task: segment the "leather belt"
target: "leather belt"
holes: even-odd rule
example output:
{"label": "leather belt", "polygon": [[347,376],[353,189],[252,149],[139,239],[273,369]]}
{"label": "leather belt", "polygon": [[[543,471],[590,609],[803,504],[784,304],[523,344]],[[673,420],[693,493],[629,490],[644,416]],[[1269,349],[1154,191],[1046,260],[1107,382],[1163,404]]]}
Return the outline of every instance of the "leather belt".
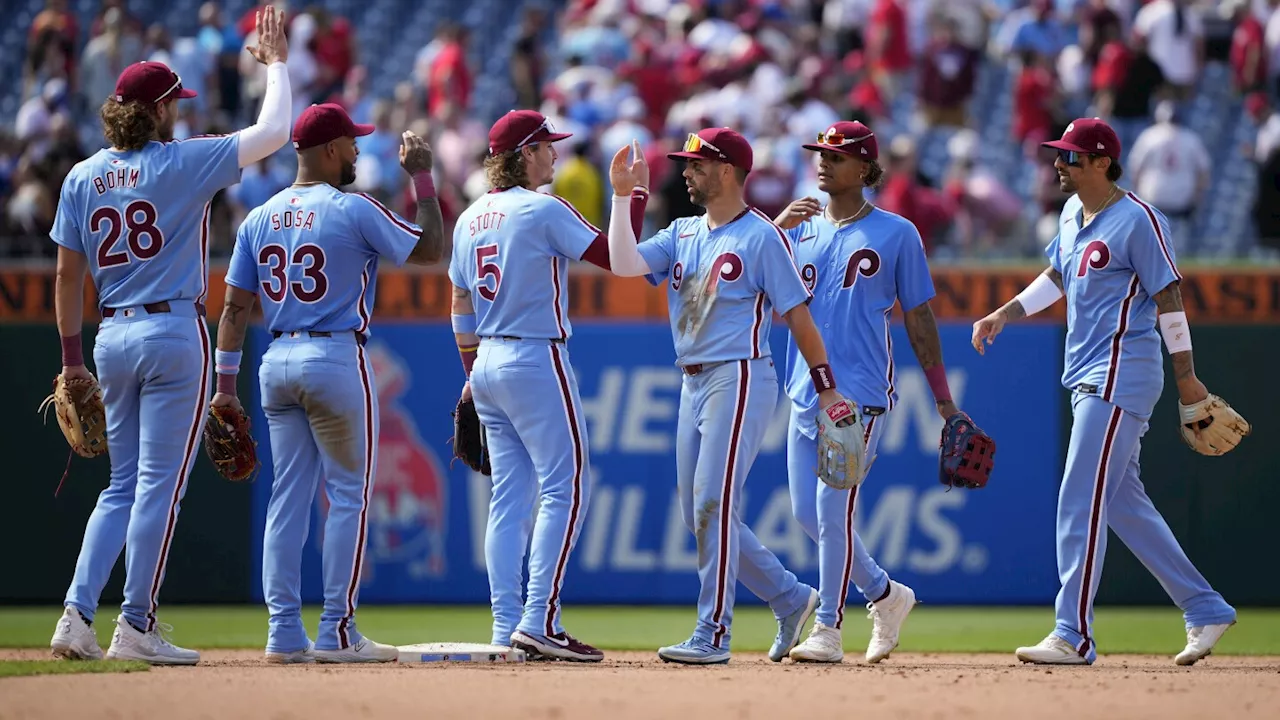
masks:
{"label": "leather belt", "polygon": [[[327,331],[306,331],[309,336],[313,338],[325,338],[332,337],[334,333]],[[355,337],[358,344],[363,346],[366,341],[365,336],[361,333],[357,331],[351,331]],[[272,331],[273,338],[277,339],[286,334],[291,334],[303,332],[304,331],[281,332],[283,331]]]}
{"label": "leather belt", "polygon": [[[500,336],[500,338],[505,340],[522,341],[527,338],[523,338],[514,336],[506,336]],[[543,339],[553,343],[557,343],[564,344],[565,340],[562,338],[551,338],[549,339]]]}
{"label": "leather belt", "polygon": [[720,361],[718,362],[689,364],[681,367],[682,371],[687,375],[691,376],[695,376],[702,373],[729,362],[735,361]]}
{"label": "leather belt", "polygon": [[[148,314],[161,314],[171,312],[171,307],[169,301],[159,301],[161,302],[143,304],[142,307]],[[101,314],[103,318],[110,318],[115,316],[118,312],[117,308],[103,308]],[[206,306],[200,303],[194,303],[198,314],[202,317],[206,317]]]}

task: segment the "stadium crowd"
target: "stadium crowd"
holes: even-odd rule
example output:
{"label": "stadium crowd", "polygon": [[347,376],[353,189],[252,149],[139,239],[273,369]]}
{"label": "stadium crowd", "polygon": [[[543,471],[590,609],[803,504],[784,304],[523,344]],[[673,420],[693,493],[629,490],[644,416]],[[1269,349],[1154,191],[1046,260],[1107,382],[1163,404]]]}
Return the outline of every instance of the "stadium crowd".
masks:
{"label": "stadium crowd", "polygon": [[[653,171],[652,227],[698,210],[690,205],[679,170],[664,155],[700,126],[733,126],[752,139],[756,163],[747,185],[749,201],[772,216],[795,197],[818,194],[813,165],[799,146],[840,118],[861,118],[879,134],[886,177],[873,202],[912,220],[937,259],[1032,257],[1051,236],[1062,201],[1047,160],[1041,160],[1034,187],[1024,188],[986,166],[983,127],[973,111],[984,72],[999,66],[1010,74],[1009,139],[1024,159],[1037,161],[1040,141],[1059,135],[1072,117],[1099,115],[1113,122],[1124,144],[1124,182],[1171,217],[1184,257],[1197,247],[1187,223],[1204,202],[1214,162],[1254,163],[1258,182],[1252,220],[1259,240],[1252,257],[1280,254],[1280,37],[1280,0],[571,0],[562,8],[519,2],[509,68],[512,107],[537,107],[574,138],[561,144],[553,190],[601,227],[607,222],[607,164],[614,150],[639,137]],[[51,257],[55,246],[47,240],[62,179],[74,164],[104,144],[96,116],[123,66],[146,58],[167,62],[200,97],[185,102],[176,137],[232,131],[253,122],[266,75],[243,48],[253,44],[253,11],[230,18],[214,0],[201,6],[195,33],[179,37],[133,13],[126,0],[106,0],[87,29],[63,0],[49,0],[28,31],[21,108],[0,135],[0,257]],[[481,167],[491,117],[481,116],[474,99],[476,57],[494,50],[471,45],[466,27],[443,22],[410,68],[378,66],[376,48],[361,48],[353,22],[321,8],[275,3],[288,13],[294,117],[312,102],[339,101],[358,122],[373,122],[379,130],[361,141],[356,186],[412,213],[412,195],[397,164],[400,133],[409,128],[430,139],[446,224],[485,189]],[[1258,127],[1256,141],[1233,158],[1212,158],[1203,139],[1182,124],[1207,63],[1228,67],[1232,89]],[[240,217],[294,180],[294,152],[288,147],[244,173],[240,183],[216,197],[212,217],[215,256],[228,254]],[[947,161],[942,172],[926,173],[917,149],[934,132],[945,132]],[[373,97],[368,89],[371,72],[404,76],[390,97]]]}

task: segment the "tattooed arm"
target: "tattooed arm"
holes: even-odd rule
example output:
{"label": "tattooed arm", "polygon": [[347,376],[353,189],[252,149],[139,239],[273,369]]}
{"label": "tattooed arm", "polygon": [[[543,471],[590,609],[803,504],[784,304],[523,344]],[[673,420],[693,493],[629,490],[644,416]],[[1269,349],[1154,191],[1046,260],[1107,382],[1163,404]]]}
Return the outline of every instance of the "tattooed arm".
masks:
{"label": "tattooed arm", "polygon": [[1051,306],[1064,296],[1064,286],[1061,274],[1050,266],[1025,289],[1002,307],[974,324],[971,343],[980,354],[985,354],[985,346],[991,344],[1007,323],[1032,315]]}
{"label": "tattooed arm", "polygon": [[[1208,394],[1204,385],[1196,376],[1193,360],[1193,354],[1188,342],[1188,349],[1171,353],[1175,379],[1180,398],[1184,404],[1190,404],[1205,399]],[[1179,313],[1171,328],[1173,332],[1187,332],[1184,308],[1178,285],[1175,281],[1153,296],[1162,319],[1161,324],[1165,324],[1163,316],[1168,314]],[[1175,323],[1181,323],[1183,327],[1179,329]]]}
{"label": "tattooed arm", "polygon": [[217,406],[232,406],[239,411],[240,404],[236,396],[236,379],[239,371],[240,357],[249,320],[256,298],[256,293],[227,284],[224,306],[218,327],[215,367],[217,383],[212,405]]}
{"label": "tattooed arm", "polygon": [[944,420],[959,411],[951,397],[946,379],[939,335],[935,317],[928,301],[904,313],[904,323],[911,346],[924,372],[934,394],[937,408]]}

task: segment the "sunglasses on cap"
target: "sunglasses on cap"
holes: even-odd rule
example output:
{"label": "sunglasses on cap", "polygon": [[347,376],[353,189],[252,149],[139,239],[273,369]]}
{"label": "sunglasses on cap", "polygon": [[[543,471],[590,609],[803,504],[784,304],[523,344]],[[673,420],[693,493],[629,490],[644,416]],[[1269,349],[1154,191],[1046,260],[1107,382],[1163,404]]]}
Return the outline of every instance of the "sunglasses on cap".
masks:
{"label": "sunglasses on cap", "polygon": [[183,88],[181,77],[175,73],[175,83],[167,90],[157,98],[154,102],[158,103],[176,92],[180,93]]}
{"label": "sunglasses on cap", "polygon": [[716,153],[722,159],[727,160],[727,156],[719,148],[703,139],[695,133],[690,133],[683,148],[685,152],[698,153],[704,148]]}
{"label": "sunglasses on cap", "polygon": [[544,119],[540,126],[536,128],[519,143],[517,144],[516,149],[520,149],[529,143],[534,136],[545,130],[549,134],[554,134],[555,130],[554,127],[549,119]]}
{"label": "sunglasses on cap", "polygon": [[819,132],[817,135],[817,143],[822,145],[839,146],[854,144],[867,140],[874,136],[872,132],[862,136],[852,137],[839,132]]}

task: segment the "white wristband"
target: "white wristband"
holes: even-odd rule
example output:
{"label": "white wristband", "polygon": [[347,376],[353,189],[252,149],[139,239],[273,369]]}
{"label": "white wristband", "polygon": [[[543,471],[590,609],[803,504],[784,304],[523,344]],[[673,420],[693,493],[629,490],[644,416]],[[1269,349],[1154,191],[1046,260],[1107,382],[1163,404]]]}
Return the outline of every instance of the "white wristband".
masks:
{"label": "white wristband", "polygon": [[1053,305],[1057,300],[1063,296],[1063,291],[1047,275],[1041,274],[1026,288],[1014,298],[1022,305],[1027,316],[1033,315]]}
{"label": "white wristband", "polygon": [[1170,355],[1180,352],[1192,351],[1191,335],[1185,312],[1179,311],[1177,312],[1159,314],[1158,320],[1166,348]]}

